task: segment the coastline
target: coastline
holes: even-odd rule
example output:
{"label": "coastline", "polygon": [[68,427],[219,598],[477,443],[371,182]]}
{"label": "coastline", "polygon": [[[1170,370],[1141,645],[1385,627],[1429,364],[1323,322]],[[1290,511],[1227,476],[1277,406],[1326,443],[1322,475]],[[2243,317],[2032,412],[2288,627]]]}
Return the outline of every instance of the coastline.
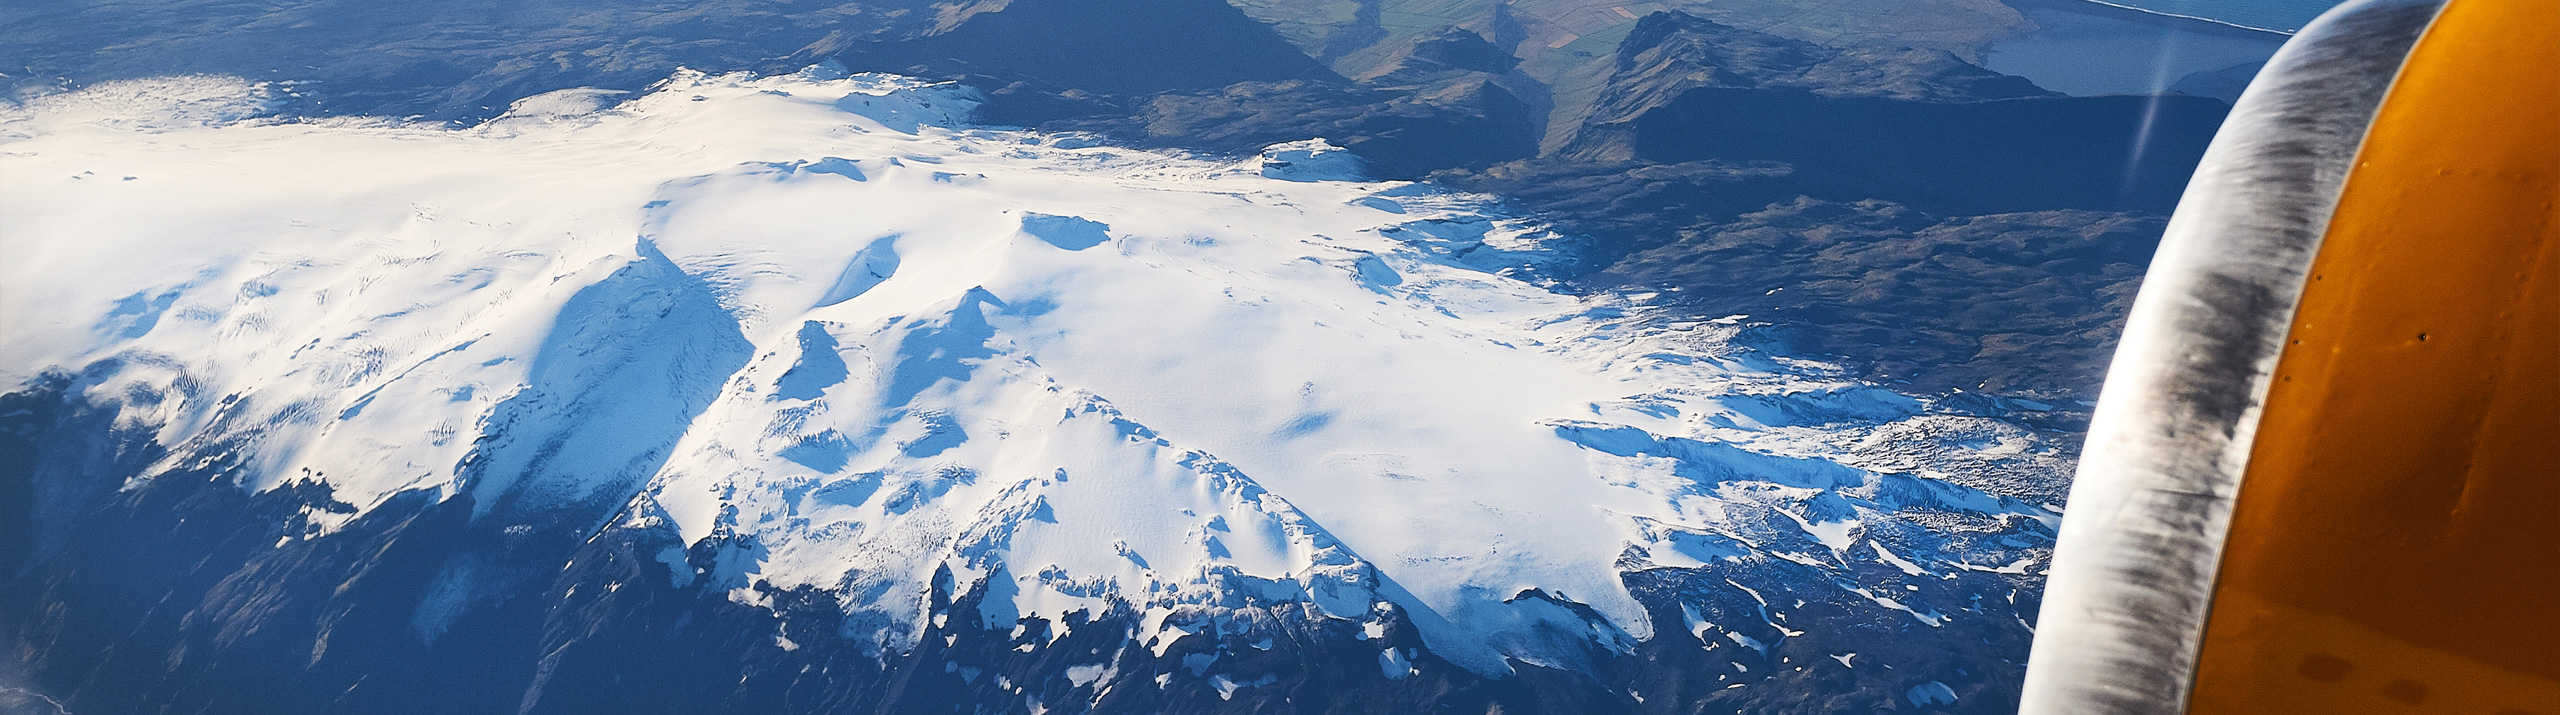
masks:
{"label": "coastline", "polygon": [[2165,12],[2100,0],[2000,0],[2005,4],[2022,11],[2032,8],[2094,15],[2113,19],[2135,21],[2185,31],[2248,36],[2274,36],[2288,40],[2295,32],[2246,25],[2204,17]]}
{"label": "coastline", "polygon": [[2081,1],[2129,11],[2191,21],[2195,21],[2252,31],[2282,35],[2289,37],[2297,32],[2246,25],[2212,18],[2172,13],[2099,0],[2081,0]]}
{"label": "coastline", "polygon": [[2215,72],[2264,61],[2290,39],[2291,35],[2224,22],[2130,8],[2107,0],[2000,0],[2033,21],[2037,29],[1986,46],[1983,66],[1994,71],[2026,77],[2043,87],[2071,95],[2150,94],[2170,91],[2177,83],[2194,74]]}

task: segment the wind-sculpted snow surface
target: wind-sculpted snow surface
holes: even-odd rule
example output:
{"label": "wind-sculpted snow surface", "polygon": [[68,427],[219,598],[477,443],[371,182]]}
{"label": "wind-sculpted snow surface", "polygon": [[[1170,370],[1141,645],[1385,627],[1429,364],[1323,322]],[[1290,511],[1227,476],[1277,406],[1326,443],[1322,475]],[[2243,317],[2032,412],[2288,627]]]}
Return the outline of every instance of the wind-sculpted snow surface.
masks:
{"label": "wind-sculpted snow surface", "polygon": [[[134,84],[41,100],[0,115],[0,234],[9,238],[0,376],[16,386],[55,383],[156,446],[123,490],[174,474],[213,474],[252,494],[312,494],[275,534],[276,551],[350,538],[379,511],[467,503],[467,533],[492,535],[424,567],[407,635],[429,643],[492,604],[559,584],[495,565],[529,552],[515,536],[653,544],[654,585],[795,617],[788,601],[817,593],[842,615],[823,644],[785,625],[765,639],[773,649],[852,648],[882,659],[961,644],[966,631],[1001,633],[1013,656],[1100,638],[1093,660],[979,682],[998,663],[953,661],[941,671],[1023,707],[1156,708],[1130,691],[1192,687],[1222,703],[1299,690],[1299,676],[1221,655],[1310,632],[1378,642],[1347,667],[1376,682],[1562,671],[1599,685],[1597,707],[1760,702],[1736,688],[1792,676],[1781,709],[1823,702],[1997,707],[1999,662],[2018,659],[2068,457],[2043,435],[1992,417],[1998,401],[1904,396],[1736,343],[1743,319],[1674,320],[1639,296],[1562,294],[1540,278],[1574,244],[1482,198],[1406,182],[1306,181],[1313,149],[1229,163],[1094,146],[1081,138],[967,127],[967,89],[815,70],[787,77],[681,75],[616,105],[596,91],[534,98],[503,118],[464,131],[371,120],[266,122],[202,108],[252,106],[262,87],[196,78],[169,102]],[[1717,670],[1646,675],[1674,649]],[[60,543],[73,515],[37,512],[38,527]],[[1997,640],[2015,648],[1946,661],[1929,658]],[[562,597],[627,588],[618,582],[567,584]],[[546,659],[525,708],[554,675]]]}

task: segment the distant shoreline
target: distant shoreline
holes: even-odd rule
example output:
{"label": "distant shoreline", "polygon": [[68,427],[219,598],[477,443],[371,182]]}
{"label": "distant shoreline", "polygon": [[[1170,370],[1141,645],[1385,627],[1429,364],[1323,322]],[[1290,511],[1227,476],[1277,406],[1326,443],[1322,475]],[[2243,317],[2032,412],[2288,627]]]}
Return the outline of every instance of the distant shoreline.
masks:
{"label": "distant shoreline", "polygon": [[2041,86],[2071,95],[2148,94],[2167,91],[2185,76],[2263,61],[2275,54],[2290,35],[2222,22],[2124,7],[2119,0],[2000,0],[2026,17],[2037,28],[1986,46],[1983,66],[1998,72],[2026,77]]}
{"label": "distant shoreline", "polygon": [[2290,38],[2295,32],[2246,25],[2204,17],[2164,12],[2101,0],[2001,0],[2006,4],[2016,7],[2031,6],[2062,11],[2115,16],[2130,20],[2188,30],[2235,34],[2268,35]]}
{"label": "distant shoreline", "polygon": [[2245,25],[2212,18],[2171,13],[2098,0],[2081,0],[2081,1],[2135,12],[2183,20],[2196,21],[2246,30],[2288,36],[2293,36],[2295,32]]}

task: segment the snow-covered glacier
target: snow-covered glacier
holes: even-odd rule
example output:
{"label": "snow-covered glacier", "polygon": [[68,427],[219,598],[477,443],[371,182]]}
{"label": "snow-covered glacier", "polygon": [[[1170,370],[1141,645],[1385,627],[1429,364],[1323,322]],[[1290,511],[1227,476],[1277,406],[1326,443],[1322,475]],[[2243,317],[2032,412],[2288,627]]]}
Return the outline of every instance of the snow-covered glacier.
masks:
{"label": "snow-covered glacier", "polygon": [[[173,611],[27,610],[8,616],[58,648],[95,642],[168,661],[150,673],[115,655],[45,656],[23,673],[91,673],[92,702],[238,708],[270,700],[585,713],[628,698],[673,710],[1080,711],[1744,711],[1995,710],[2012,695],[2071,446],[2006,415],[2045,406],[1971,395],[1905,395],[1747,340],[1748,316],[1684,317],[1645,295],[1575,293],[1547,278],[1577,241],[1495,200],[1420,183],[1363,181],[1356,160],[1316,140],[1237,160],[1116,149],[1085,137],[972,126],[967,88],[816,68],[786,77],[683,73],[646,92],[556,91],[468,129],[377,119],[260,119],[279,87],[201,76],[108,84],[0,109],[0,326],[14,435],[34,435],[24,481],[33,526],[5,591],[29,604],[75,598],[113,567],[179,599]],[[109,626],[156,618],[204,664],[182,665]],[[264,672],[293,674],[263,695],[229,691]]]}

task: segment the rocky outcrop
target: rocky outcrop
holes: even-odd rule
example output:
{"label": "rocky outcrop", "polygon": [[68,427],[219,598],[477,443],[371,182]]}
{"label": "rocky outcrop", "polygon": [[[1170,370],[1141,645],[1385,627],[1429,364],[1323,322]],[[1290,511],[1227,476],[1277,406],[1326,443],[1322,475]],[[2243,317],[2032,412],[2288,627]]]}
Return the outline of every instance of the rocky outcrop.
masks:
{"label": "rocky outcrop", "polygon": [[988,95],[980,119],[1053,131],[1084,131],[1136,146],[1241,154],[1280,142],[1323,137],[1362,156],[1383,177],[1418,178],[1435,169],[1485,165],[1534,156],[1544,88],[1512,71],[1517,60],[1473,32],[1449,27],[1364,49],[1365,72],[1349,79],[1324,68],[1267,27],[1218,0],[1110,0],[1100,3],[1053,0],[1016,0],[946,9],[943,29],[910,40],[850,44],[839,57],[849,68],[953,79],[977,86]]}
{"label": "rocky outcrop", "polygon": [[2170,87],[2171,92],[2216,99],[2234,104],[2251,81],[2264,68],[2265,62],[2253,62],[2215,70],[2195,72],[2184,76]]}
{"label": "rocky outcrop", "polygon": [[1476,33],[1455,27],[1443,27],[1436,30],[1409,36],[1400,41],[1382,46],[1379,64],[1354,77],[1364,82],[1385,86],[1424,83],[1445,78],[1454,73],[1481,73],[1498,76],[1511,72],[1521,61]]}
{"label": "rocky outcrop", "polygon": [[1595,288],[1669,288],[1700,315],[1745,314],[1778,324],[1770,333],[1799,349],[1833,356],[1871,375],[1932,390],[1972,389],[2094,395],[2114,332],[2162,225],[2228,106],[2203,97],[2064,97],[1934,49],[1821,46],[1669,12],[1644,17],[1619,48],[1609,80],[1568,144],[1538,159],[1438,173],[1444,182],[1511,197],[1597,239],[1583,280]]}
{"label": "rocky outcrop", "polygon": [[855,71],[878,71],[928,77],[971,78],[976,82],[1002,87],[1019,82],[1041,91],[1127,97],[1171,90],[1211,89],[1241,82],[1298,80],[1337,81],[1341,79],[1255,20],[1219,0],[1012,0],[946,8],[943,28],[906,40],[854,44],[836,57]]}
{"label": "rocky outcrop", "polygon": [[1529,157],[1536,150],[1529,105],[1485,76],[1459,76],[1404,91],[1312,82],[1242,83],[1211,91],[1163,93],[1141,101],[1130,114],[1062,120],[1041,124],[1043,130],[1095,132],[1131,144],[1233,153],[1252,151],[1270,144],[1313,137],[1328,139],[1364,157],[1381,178],[1415,178],[1449,166],[1480,166]]}
{"label": "rocky outcrop", "polygon": [[1929,391],[1960,389],[2093,399],[2135,288],[2165,225],[2165,216],[2153,212],[2052,209],[1970,216],[1938,213],[1895,202],[1858,197],[1854,178],[1767,161],[1699,160],[1667,164],[1591,164],[1520,162],[1477,172],[1444,172],[1441,180],[1506,195],[1595,238],[1595,245],[1577,280],[1594,290],[1659,289],[1700,317],[1743,314],[1772,324],[1768,335],[1792,351],[1829,356],[1869,376]]}
{"label": "rocky outcrop", "polygon": [[1960,103],[1922,102],[1872,97],[1831,97],[1790,90],[1699,88],[1633,121],[1630,148],[1637,158],[1665,163],[1704,160],[1780,162],[1854,186],[1859,195],[1823,194],[1824,199],[1880,198],[1910,204],[1944,216],[2066,209],[2166,212],[2173,208],[2228,108],[2216,100],[2172,95],[2032,98]]}
{"label": "rocky outcrop", "polygon": [[1420,178],[1432,171],[1453,167],[1478,167],[1535,156],[1540,87],[1511,71],[1514,60],[1474,33],[1448,27],[1398,43],[1357,81],[1336,77],[1240,81],[1209,88],[1166,87],[1159,91],[1116,95],[1083,86],[1051,92],[1018,81],[995,90],[986,111],[991,119],[1036,126],[1042,130],[1091,132],[1125,144],[1231,154],[1250,153],[1270,144],[1323,137],[1361,156],[1381,178]]}
{"label": "rocky outcrop", "polygon": [[[1438,657],[1407,615],[1384,613],[1366,627],[1290,602],[1251,602],[1158,615],[1120,609],[992,630],[975,625],[984,589],[940,579],[931,596],[932,621],[909,650],[880,650],[857,639],[835,592],[758,586],[750,604],[691,572],[752,541],[720,534],[685,549],[668,530],[616,527],[593,533],[558,525],[609,518],[617,503],[529,528],[473,521],[469,494],[438,502],[431,489],[402,494],[323,539],[299,539],[314,513],[348,510],[320,483],[253,494],[233,481],[242,465],[219,463],[161,473],[113,490],[135,473],[29,458],[64,445],[150,451],[148,436],[99,433],[100,406],[84,401],[68,375],[0,398],[0,492],[86,487],[76,520],[48,519],[39,530],[48,546],[0,579],[0,696],[40,693],[61,712],[328,713],[411,714],[511,712],[539,715],[822,712],[1307,713],[1691,713],[1702,707],[1749,712],[1824,711],[1994,713],[2013,706],[2036,600],[2033,578],[2020,569],[1904,565],[1867,555],[1848,567],[1865,579],[1894,580],[1910,568],[1912,591],[1850,590],[1821,568],[1777,558],[1630,571],[1625,578],[1659,630],[1627,653],[1593,652],[1585,663],[1540,665],[1513,660],[1505,677],[1482,677]],[[458,569],[520,587],[468,605],[453,604],[436,582]],[[2050,539],[2032,521],[1964,539]],[[0,503],[8,523],[35,523],[19,503]],[[1534,590],[1512,600],[1580,606]],[[438,629],[421,629],[422,614],[453,611]],[[1148,642],[1128,635],[1149,626],[1174,626]],[[1948,694],[1945,702],[1912,700],[1915,689]],[[1880,489],[1928,490],[1908,477]],[[1877,597],[1915,610],[1882,612]]]}
{"label": "rocky outcrop", "polygon": [[1929,102],[1968,102],[2010,98],[2059,96],[2021,78],[1992,72],[1940,50],[1865,47],[1838,49],[1729,26],[1680,12],[1656,12],[1641,19],[1616,51],[1614,66],[1606,84],[1581,121],[1581,127],[1560,154],[1577,160],[1614,161],[1635,158],[1631,146],[1634,123],[1651,111],[1668,105],[1695,88],[1796,90],[1826,97],[1876,97]]}
{"label": "rocky outcrop", "polygon": [[1852,356],[1872,366],[1877,376],[1932,391],[2052,392],[2057,387],[2093,394],[2163,226],[2159,217],[2067,210],[1940,218],[1879,200],[1839,203],[1800,198],[1726,222],[1680,230],[1675,241],[1633,253],[1593,277],[1606,284],[1670,289],[1702,312],[1737,313],[1804,328],[1786,331],[1795,348],[1819,354]]}

